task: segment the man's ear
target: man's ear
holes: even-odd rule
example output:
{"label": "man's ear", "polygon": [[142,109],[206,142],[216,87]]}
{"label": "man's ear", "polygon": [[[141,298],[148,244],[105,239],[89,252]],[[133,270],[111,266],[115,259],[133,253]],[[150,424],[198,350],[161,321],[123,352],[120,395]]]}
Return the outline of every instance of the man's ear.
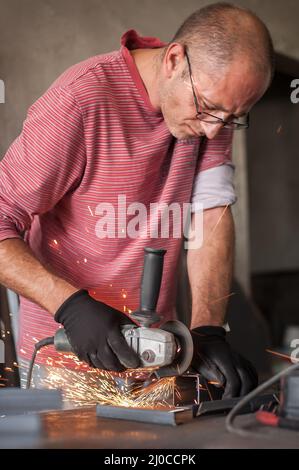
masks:
{"label": "man's ear", "polygon": [[185,58],[184,46],[179,43],[171,43],[168,47],[165,54],[163,62],[163,67],[167,78],[172,78],[175,73],[176,75],[180,67],[183,67],[184,58]]}

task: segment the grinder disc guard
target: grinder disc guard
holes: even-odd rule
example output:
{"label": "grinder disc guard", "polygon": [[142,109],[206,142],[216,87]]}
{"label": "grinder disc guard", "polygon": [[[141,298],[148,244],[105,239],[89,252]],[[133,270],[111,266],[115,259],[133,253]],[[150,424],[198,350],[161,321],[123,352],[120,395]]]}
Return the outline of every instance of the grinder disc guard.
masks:
{"label": "grinder disc guard", "polygon": [[184,374],[190,366],[193,356],[193,340],[190,332],[188,328],[181,322],[177,320],[171,320],[162,325],[160,329],[170,332],[174,335],[178,343],[178,349],[177,354],[172,364],[162,367],[154,371],[154,373],[158,379],[159,378],[170,376],[178,376]]}

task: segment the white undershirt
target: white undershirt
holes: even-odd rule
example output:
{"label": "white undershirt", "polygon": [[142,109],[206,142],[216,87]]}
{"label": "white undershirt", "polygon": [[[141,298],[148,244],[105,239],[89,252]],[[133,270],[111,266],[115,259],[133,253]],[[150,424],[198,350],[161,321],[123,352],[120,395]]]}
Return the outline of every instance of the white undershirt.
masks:
{"label": "white undershirt", "polygon": [[197,210],[208,209],[220,206],[233,205],[237,199],[235,192],[234,183],[233,184],[235,167],[232,163],[226,163],[219,166],[202,171],[197,175],[194,181],[191,199],[191,212],[196,212]]}

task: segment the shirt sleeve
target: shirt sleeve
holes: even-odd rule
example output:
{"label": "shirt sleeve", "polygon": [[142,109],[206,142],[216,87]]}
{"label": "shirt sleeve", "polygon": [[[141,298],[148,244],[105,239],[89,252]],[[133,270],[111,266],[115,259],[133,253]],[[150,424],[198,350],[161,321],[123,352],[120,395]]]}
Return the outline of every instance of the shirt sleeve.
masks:
{"label": "shirt sleeve", "polygon": [[231,163],[225,163],[225,164],[205,170],[197,174],[194,182],[191,200],[191,212],[196,212],[202,210],[209,209],[222,206],[231,205],[235,203],[237,199],[234,186],[234,172],[235,166]]}
{"label": "shirt sleeve", "polygon": [[82,178],[85,166],[85,152],[84,131],[81,111],[71,93],[64,88],[51,88],[29,108],[21,133],[11,145],[0,163],[0,241],[9,238],[22,238],[25,231],[29,229],[34,216],[49,211],[66,193],[75,189]]}
{"label": "shirt sleeve", "polygon": [[215,138],[211,139],[204,138],[200,145],[199,152],[199,157],[198,172],[199,172],[227,163],[231,162],[232,158],[232,150],[233,130],[229,128],[222,128]]}

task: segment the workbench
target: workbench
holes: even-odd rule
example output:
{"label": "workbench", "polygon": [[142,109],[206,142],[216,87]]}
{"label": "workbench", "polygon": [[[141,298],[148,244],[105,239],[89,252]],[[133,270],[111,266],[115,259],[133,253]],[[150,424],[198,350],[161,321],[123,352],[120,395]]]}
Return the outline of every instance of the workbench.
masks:
{"label": "workbench", "polygon": [[225,429],[225,416],[207,416],[194,419],[190,422],[175,426],[170,426],[102,418],[96,417],[95,407],[69,410],[48,412],[40,414],[44,431],[35,436],[25,435],[16,439],[12,436],[1,437],[0,448],[24,448],[63,449],[68,448],[77,449],[91,448],[106,449],[216,449],[231,448],[236,449],[240,448],[261,449],[287,449],[294,448],[299,449],[299,432],[276,428],[266,427],[256,424],[254,415],[244,415],[236,419],[246,429],[260,433],[250,438],[246,438],[229,433]]}

